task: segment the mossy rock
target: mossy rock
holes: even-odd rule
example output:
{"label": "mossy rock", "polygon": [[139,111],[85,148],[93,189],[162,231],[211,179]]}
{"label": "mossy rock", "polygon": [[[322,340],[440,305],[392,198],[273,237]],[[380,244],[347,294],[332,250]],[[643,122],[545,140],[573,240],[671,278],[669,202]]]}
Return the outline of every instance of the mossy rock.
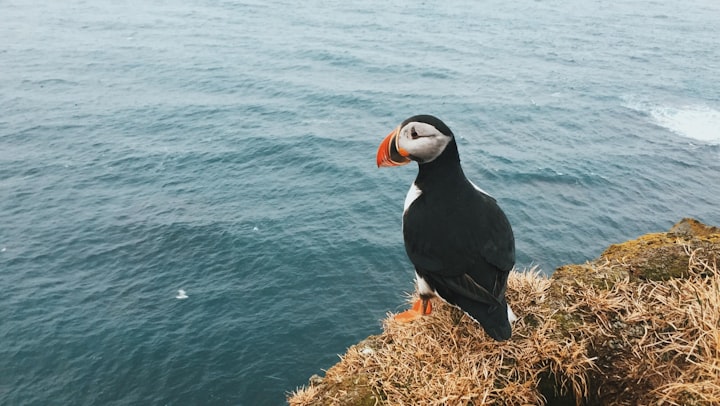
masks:
{"label": "mossy rock", "polygon": [[639,280],[652,280],[659,281],[685,277],[688,275],[688,268],[689,254],[688,250],[701,249],[714,252],[720,251],[720,228],[707,226],[693,219],[686,218],[677,223],[666,233],[654,233],[644,235],[634,240],[612,245],[604,251],[596,262],[605,261],[626,269],[632,279]]}
{"label": "mossy rock", "polygon": [[715,240],[716,243],[720,237],[720,228],[718,227],[705,225],[697,220],[690,218],[684,218],[672,227],[667,233],[678,236],[697,237],[708,237]]}
{"label": "mossy rock", "polygon": [[656,233],[642,236],[634,240],[612,245],[601,254],[600,258],[623,267],[627,270],[632,278],[644,280],[665,280],[687,276],[688,266],[688,256],[683,246],[677,243],[677,238],[666,233]]}
{"label": "mossy rock", "polygon": [[610,288],[617,282],[627,277],[627,271],[621,266],[609,267],[603,264],[601,272],[595,262],[578,265],[567,265],[557,268],[551,278],[554,281],[550,288],[551,295],[563,295],[559,290],[575,287],[582,288],[590,286],[600,290],[606,290]]}

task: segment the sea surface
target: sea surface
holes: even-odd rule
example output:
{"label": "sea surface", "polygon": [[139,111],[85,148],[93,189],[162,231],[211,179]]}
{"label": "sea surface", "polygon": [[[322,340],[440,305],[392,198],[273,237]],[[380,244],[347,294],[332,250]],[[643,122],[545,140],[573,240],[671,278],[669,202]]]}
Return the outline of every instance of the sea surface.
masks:
{"label": "sea surface", "polygon": [[565,263],[580,263],[598,256],[610,244],[666,229],[685,216],[720,225],[720,2],[713,0],[665,1],[546,0],[490,1],[214,1],[5,0],[0,2],[0,405],[282,405],[287,393],[334,364],[349,345],[379,331],[386,312],[402,310],[413,285],[413,269],[405,255],[400,227],[403,199],[416,173],[415,165],[377,169],[374,157],[380,140],[404,119],[419,112],[437,115],[456,133],[466,175],[500,202],[515,229],[519,269],[537,265],[546,275]]}

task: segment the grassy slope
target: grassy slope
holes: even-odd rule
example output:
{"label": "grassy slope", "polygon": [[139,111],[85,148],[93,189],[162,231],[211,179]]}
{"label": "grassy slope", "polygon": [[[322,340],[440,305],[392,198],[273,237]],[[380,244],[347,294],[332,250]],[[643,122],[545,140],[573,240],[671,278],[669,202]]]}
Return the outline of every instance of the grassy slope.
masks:
{"label": "grassy slope", "polygon": [[312,379],[309,385],[294,392],[288,399],[290,405],[361,405],[600,404],[720,404],[720,277],[717,264],[720,251],[720,230],[686,218],[667,233],[649,234],[628,242],[611,246],[594,262],[561,267],[548,279],[531,270],[511,273],[508,283],[508,300],[520,318],[514,325],[513,337],[506,343],[493,342],[475,323],[450,306],[435,300],[433,314],[413,323],[401,324],[388,317],[384,322],[384,332],[349,348],[339,363],[328,370],[325,377]]}

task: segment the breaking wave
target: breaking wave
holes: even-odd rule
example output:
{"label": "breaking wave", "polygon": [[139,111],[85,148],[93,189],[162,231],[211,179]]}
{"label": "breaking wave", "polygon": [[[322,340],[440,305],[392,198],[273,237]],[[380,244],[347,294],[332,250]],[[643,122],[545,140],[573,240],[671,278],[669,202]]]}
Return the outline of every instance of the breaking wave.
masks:
{"label": "breaking wave", "polygon": [[701,105],[698,106],[668,107],[658,107],[651,109],[650,113],[656,123],[678,135],[713,144],[720,144],[720,111]]}

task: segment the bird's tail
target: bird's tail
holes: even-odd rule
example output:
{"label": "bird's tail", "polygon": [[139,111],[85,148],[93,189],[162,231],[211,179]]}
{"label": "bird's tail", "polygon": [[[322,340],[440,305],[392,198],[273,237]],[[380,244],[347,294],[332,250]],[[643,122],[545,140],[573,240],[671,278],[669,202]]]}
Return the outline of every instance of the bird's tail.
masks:
{"label": "bird's tail", "polygon": [[512,331],[509,318],[510,314],[514,315],[510,309],[505,298],[492,305],[471,300],[464,297],[458,297],[456,305],[462,309],[466,314],[480,324],[489,336],[498,341],[503,341],[507,340],[511,337]]}
{"label": "bird's tail", "polygon": [[[423,276],[431,282],[439,296],[445,301],[458,307],[483,327],[487,334],[497,341],[503,341],[509,339],[512,332],[509,318],[516,318],[509,308],[505,296],[505,278],[500,283],[495,282],[494,294],[478,283],[468,274],[456,277],[434,278],[429,275]],[[499,275],[506,277],[507,273]]]}

